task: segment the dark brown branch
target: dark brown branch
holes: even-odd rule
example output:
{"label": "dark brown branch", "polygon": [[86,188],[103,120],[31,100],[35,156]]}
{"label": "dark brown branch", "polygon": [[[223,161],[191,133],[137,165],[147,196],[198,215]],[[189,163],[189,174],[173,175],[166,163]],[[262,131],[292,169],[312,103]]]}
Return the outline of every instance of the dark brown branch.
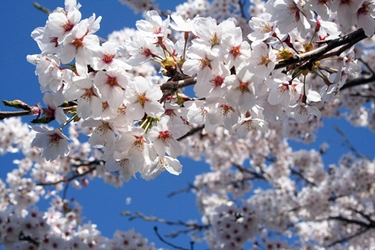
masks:
{"label": "dark brown branch", "polygon": [[189,250],[189,249],[177,246],[167,241],[162,237],[161,236],[158,232],[158,229],[155,225],[154,229],[155,233],[159,239],[161,241],[171,247],[175,249],[185,250]]}
{"label": "dark brown branch", "polygon": [[329,248],[332,247],[337,244],[341,244],[346,242],[366,232],[370,229],[368,228],[364,228],[363,230],[359,231],[358,232],[354,234],[343,238],[339,240],[333,242],[325,247],[325,248]]}
{"label": "dark brown branch", "polygon": [[169,234],[168,238],[169,237],[176,237],[180,234],[184,233],[188,233],[196,231],[201,232],[205,230],[207,230],[212,226],[208,225],[202,225],[194,223],[188,223],[180,220],[176,221],[170,221],[153,216],[147,216],[140,212],[136,212],[134,213],[130,211],[123,211],[120,215],[127,216],[130,221],[136,219],[141,219],[145,221],[152,222],[162,223],[163,224],[173,226],[180,226],[188,228],[185,230],[180,230],[176,232]]}
{"label": "dark brown branch", "polygon": [[0,120],[2,120],[6,118],[15,117],[24,116],[33,115],[33,112],[30,110],[26,110],[24,111],[1,111],[0,114]]}
{"label": "dark brown branch", "polygon": [[19,239],[21,241],[25,241],[29,242],[33,245],[38,248],[40,244],[39,243],[39,242],[29,236],[24,235],[23,231],[22,230],[19,234],[18,240]]}
{"label": "dark brown branch", "polygon": [[354,224],[358,225],[363,228],[357,232],[353,234],[336,241],[333,242],[327,246],[325,247],[331,247],[337,244],[341,244],[350,240],[370,230],[375,228],[375,221],[373,220],[367,215],[362,212],[358,211],[354,209],[350,209],[368,220],[368,223],[359,220],[353,219],[349,219],[342,216],[329,217],[328,220],[336,220],[344,222],[350,224]]}
{"label": "dark brown branch", "polygon": [[[48,110],[48,108],[43,108],[36,106],[30,106],[26,104],[19,100],[12,101],[8,101],[4,100],[2,101],[5,106],[7,106],[19,109],[23,109],[23,111],[0,111],[0,120],[2,120],[6,118],[24,116],[32,115],[37,116],[42,115],[43,117],[43,112],[44,110]],[[65,114],[72,112],[72,111],[76,110],[76,105],[72,106],[70,106],[62,107]],[[14,104],[16,102],[17,104],[22,102],[22,106]],[[48,120],[52,121],[55,117],[52,117]],[[36,121],[37,119],[33,120]]]}
{"label": "dark brown branch", "polygon": [[168,198],[172,198],[171,197],[181,193],[190,192],[191,190],[195,190],[197,189],[193,184],[189,183],[188,186],[172,192],[167,195]]}
{"label": "dark brown branch", "polygon": [[348,96],[354,97],[358,97],[365,98],[367,100],[371,100],[371,99],[375,100],[375,95],[364,95],[357,93],[355,94],[351,94]]}
{"label": "dark brown branch", "polygon": [[346,88],[351,88],[356,86],[363,85],[368,83],[375,82],[375,74],[374,74],[369,77],[365,78],[366,77],[360,78],[356,78],[348,81],[339,89],[341,90],[348,89]]}
{"label": "dark brown branch", "polygon": [[200,125],[202,126],[195,127],[193,128],[186,134],[177,139],[179,141],[180,141],[190,136],[191,135],[192,135],[203,130],[204,126],[205,125]]}
{"label": "dark brown branch", "polygon": [[263,174],[259,173],[256,172],[248,168],[246,168],[236,163],[232,162],[231,164],[239,170],[239,171],[247,173],[252,175],[254,178],[263,180],[267,180],[265,176]]}
{"label": "dark brown branch", "polygon": [[[52,182],[42,183],[38,183],[35,185],[42,186],[49,186],[56,185],[60,183],[68,183],[75,179],[82,177],[92,172],[96,169],[96,166],[93,164],[91,164],[95,166],[93,166],[86,171],[82,173],[79,174],[79,173],[72,176],[68,178],[64,178],[58,181]],[[96,161],[99,162],[101,161]]]}
{"label": "dark brown branch", "polygon": [[37,2],[34,2],[32,3],[35,8],[39,10],[48,15],[52,12],[47,8],[41,5]]}
{"label": "dark brown branch", "polygon": [[355,219],[351,219],[341,216],[332,216],[327,219],[329,220],[334,220],[344,222],[350,224],[354,224],[362,227],[369,228],[374,228],[374,225],[371,225],[371,223],[367,223],[360,220]]}
{"label": "dark brown branch", "polygon": [[175,92],[181,88],[188,86],[193,85],[197,82],[197,77],[189,77],[189,78],[177,81],[169,81],[161,85],[161,87],[160,87],[162,91],[168,90],[174,92]]}
{"label": "dark brown branch", "polygon": [[336,125],[334,127],[335,131],[340,134],[344,144],[346,144],[348,147],[358,158],[370,160],[371,159],[367,156],[366,156],[359,152],[349,140],[346,136],[344,132]]}
{"label": "dark brown branch", "polygon": [[353,208],[347,208],[350,210],[360,215],[367,220],[372,227],[375,227],[375,222],[371,217],[370,215],[366,214],[363,212]]}
{"label": "dark brown branch", "polygon": [[315,183],[308,180],[301,172],[296,170],[292,168],[291,169],[291,173],[297,176],[307,183],[315,187],[317,187],[317,183],[316,185]]}
{"label": "dark brown branch", "polygon": [[[323,58],[325,55],[327,53],[334,49],[347,44],[351,46],[368,37],[365,34],[363,29],[359,29],[349,34],[339,38],[328,41],[318,48],[308,52],[302,54],[296,55],[292,58],[287,60],[281,61],[276,64],[275,69],[278,69],[306,61],[314,62]],[[335,55],[339,55],[342,51],[339,50],[330,54],[330,56]]]}

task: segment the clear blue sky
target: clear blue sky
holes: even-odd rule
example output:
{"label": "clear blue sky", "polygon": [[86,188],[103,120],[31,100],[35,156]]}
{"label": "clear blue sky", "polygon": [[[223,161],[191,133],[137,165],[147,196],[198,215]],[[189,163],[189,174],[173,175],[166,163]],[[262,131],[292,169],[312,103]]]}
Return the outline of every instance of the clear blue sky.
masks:
{"label": "clear blue sky", "polygon": [[[90,183],[88,187],[78,191],[69,187],[67,198],[76,198],[83,207],[84,217],[96,224],[104,236],[111,237],[116,229],[126,231],[133,228],[151,241],[155,242],[157,247],[168,247],[157,239],[153,231],[154,223],[145,223],[140,220],[130,221],[120,215],[122,210],[140,211],[147,215],[154,215],[171,221],[195,219],[200,223],[200,217],[198,209],[195,205],[195,196],[189,192],[170,198],[166,197],[169,193],[184,187],[193,182],[195,175],[209,170],[209,165],[182,158],[180,159],[184,167],[181,175],[176,177],[165,172],[155,180],[145,182],[142,178],[134,179],[117,189],[105,184],[99,179]],[[39,49],[30,36],[31,31],[38,26],[44,26],[48,16],[32,7],[32,1],[16,1],[4,0],[0,2],[1,37],[0,41],[1,53],[0,69],[1,75],[1,83],[0,100],[20,99],[30,104],[42,103],[42,95],[39,90],[39,84],[34,73],[35,67],[26,61],[26,54],[39,53]],[[374,154],[373,145],[375,135],[365,129],[353,129],[346,121],[330,120],[318,134],[319,140],[311,146],[317,148],[321,143],[327,141],[331,146],[325,158],[326,163],[336,163],[341,152],[349,151],[342,146],[340,137],[333,129],[334,124],[338,124],[354,145],[363,153],[373,158]],[[92,13],[102,16],[101,28],[97,34],[102,37],[106,37],[111,31],[134,26],[135,21],[141,18],[140,14],[135,17],[133,11],[122,5],[116,0],[103,1],[99,0],[80,0],[82,6],[81,10],[83,18],[89,17]],[[15,167],[11,162],[14,158],[14,154],[1,157],[0,172],[0,177],[5,178],[7,172]],[[173,9],[175,5],[182,2],[181,0],[158,1],[162,10]],[[40,4],[53,10],[56,6],[63,6],[64,1],[40,0]],[[170,241],[175,244],[189,249],[189,238],[183,237]],[[170,232],[172,228],[159,225],[161,234]],[[298,148],[306,148],[310,146],[293,143]],[[126,197],[131,197],[132,201],[130,205],[126,205]],[[197,244],[194,249],[205,249],[204,245]],[[10,110],[1,104],[0,110]]]}

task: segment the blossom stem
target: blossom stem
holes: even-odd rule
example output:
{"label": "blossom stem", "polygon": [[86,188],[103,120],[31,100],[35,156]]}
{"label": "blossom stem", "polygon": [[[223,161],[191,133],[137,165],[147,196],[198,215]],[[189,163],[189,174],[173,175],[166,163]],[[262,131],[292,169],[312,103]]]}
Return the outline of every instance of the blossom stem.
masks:
{"label": "blossom stem", "polygon": [[77,117],[77,114],[72,115],[69,119],[69,120],[66,121],[60,128],[60,130],[61,130],[71,122]]}

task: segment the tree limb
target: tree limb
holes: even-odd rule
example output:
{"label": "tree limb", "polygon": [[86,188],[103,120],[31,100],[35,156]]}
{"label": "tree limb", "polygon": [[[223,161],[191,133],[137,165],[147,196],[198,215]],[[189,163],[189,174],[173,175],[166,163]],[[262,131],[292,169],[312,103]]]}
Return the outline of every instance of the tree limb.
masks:
{"label": "tree limb", "polygon": [[189,77],[187,78],[182,80],[174,81],[169,81],[161,85],[161,87],[160,87],[162,91],[169,90],[173,92],[175,92],[181,88],[188,86],[193,85],[197,82],[197,77]]}
{"label": "tree limb", "polygon": [[178,246],[171,243],[167,241],[162,237],[161,236],[158,231],[158,229],[155,225],[154,229],[155,233],[159,239],[161,241],[171,247],[175,249],[184,250],[189,250],[189,249],[181,247]]}
{"label": "tree limb", "polygon": [[[56,185],[60,183],[68,183],[75,179],[82,177],[96,170],[96,165],[101,163],[103,161],[97,160],[95,160],[87,164],[79,164],[75,166],[92,166],[88,169],[88,170],[82,173],[78,173],[68,178],[64,178],[60,180],[53,182],[49,182],[45,183],[41,182],[42,183],[38,183],[35,185],[42,186],[47,186]],[[76,165],[72,165],[74,166]]]}
{"label": "tree limb", "polygon": [[[305,61],[315,62],[321,59],[330,51],[343,45],[349,44],[351,46],[368,37],[365,34],[363,29],[359,29],[351,33],[342,37],[336,39],[330,40],[325,43],[320,47],[311,51],[302,54],[296,55],[292,58],[282,61],[278,62],[275,67],[275,69],[283,68],[292,65]],[[335,55],[339,55],[342,51],[338,50],[329,54],[330,56]]]}

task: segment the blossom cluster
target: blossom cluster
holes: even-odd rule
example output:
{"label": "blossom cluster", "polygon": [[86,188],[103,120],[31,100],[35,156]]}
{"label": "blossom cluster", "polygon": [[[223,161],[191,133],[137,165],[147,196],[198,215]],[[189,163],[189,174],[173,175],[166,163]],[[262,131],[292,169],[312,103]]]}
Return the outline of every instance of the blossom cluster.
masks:
{"label": "blossom cluster", "polygon": [[81,208],[78,203],[73,201],[71,206],[67,201],[62,201],[59,197],[55,197],[48,211],[44,212],[33,209],[25,210],[21,213],[6,211],[1,211],[0,216],[0,242],[8,249],[90,249],[129,249],[152,250],[156,249],[152,243],[148,245],[147,240],[132,230],[126,232],[116,231],[111,239],[103,237],[94,224],[88,223],[83,224],[81,216]]}
{"label": "blossom cluster", "polygon": [[[219,23],[214,18],[196,16],[192,19],[184,19],[181,15],[173,14],[163,20],[156,10],[146,12],[144,20],[136,21],[137,30],[129,38],[101,41],[95,34],[100,26],[101,17],[96,18],[95,14],[86,19],[81,19],[80,5],[73,0],[66,0],[64,8],[58,8],[50,14],[45,26],[33,30],[32,35],[41,50],[41,54],[27,56],[30,63],[34,63],[44,97],[44,102],[48,107],[42,114],[45,118],[54,119],[63,126],[75,119],[83,120],[82,126],[90,128],[89,142],[92,147],[102,148],[106,168],[110,171],[120,171],[124,180],[128,180],[138,172],[146,179],[155,178],[164,168],[173,174],[179,174],[182,167],[177,158],[181,153],[181,146],[177,140],[188,132],[190,128],[203,124],[207,132],[213,132],[219,125],[240,137],[245,137],[252,129],[267,133],[269,123],[276,123],[288,117],[300,122],[305,122],[315,116],[319,120],[321,116],[319,105],[329,100],[335,91],[343,86],[343,77],[358,75],[360,68],[349,53],[345,52],[341,61],[333,66],[317,62],[310,66],[298,67],[287,72],[283,69],[275,69],[279,61],[310,52],[313,46],[311,41],[326,42],[337,37],[339,28],[345,31],[356,24],[363,28],[368,36],[372,35],[368,22],[360,21],[371,17],[372,13],[359,8],[370,8],[370,3],[362,3],[351,15],[358,17],[340,27],[328,19],[337,11],[337,18],[341,19],[343,4],[324,5],[317,13],[318,17],[314,17],[312,9],[313,3],[300,3],[292,1],[269,1],[263,6],[264,12],[248,21],[252,32],[244,34],[233,19],[226,19]],[[67,138],[60,129],[33,127],[38,132],[32,144],[42,148],[45,159],[52,160],[69,153]],[[173,83],[195,76],[194,97],[185,96],[181,93],[160,83],[164,79]],[[138,66],[150,61],[157,63],[163,75],[146,77],[134,74]],[[318,92],[308,81],[317,75],[327,84]],[[65,113],[70,103],[75,105],[69,120]],[[172,31],[183,33],[175,41],[171,38]],[[322,71],[326,66],[334,69]]]}
{"label": "blossom cluster", "polygon": [[[69,201],[58,196],[58,192],[63,189],[64,185],[71,185],[77,189],[88,185],[90,179],[87,175],[79,179],[71,177],[77,174],[91,173],[91,178],[100,177],[106,182],[115,186],[121,186],[122,182],[119,176],[115,176],[107,172],[100,162],[96,163],[96,152],[89,145],[78,140],[79,128],[76,124],[69,126],[69,146],[71,150],[67,156],[54,161],[47,161],[42,155],[40,149],[32,146],[32,142],[37,132],[32,130],[18,118],[9,118],[0,123],[1,137],[0,150],[3,154],[7,152],[15,153],[20,152],[25,157],[14,161],[17,167],[8,173],[5,181],[0,180],[0,244],[7,249],[145,249],[155,249],[153,244],[147,244],[147,240],[132,230],[126,232],[116,231],[111,239],[102,236],[96,225],[84,222],[82,215],[82,207],[74,200]],[[51,199],[51,205],[46,211],[39,210],[36,206],[41,199]],[[53,190],[49,187],[53,185]],[[75,170],[73,165],[77,166]]]}
{"label": "blossom cluster", "polygon": [[[273,230],[288,236],[293,229],[301,239],[300,247],[313,248],[312,240],[325,247],[346,237],[354,247],[361,245],[361,240],[374,245],[372,230],[362,232],[360,221],[372,222],[373,207],[366,205],[373,196],[374,161],[346,154],[337,165],[324,168],[320,152],[314,151],[293,151],[284,137],[311,142],[323,116],[335,116],[343,106],[352,112],[346,115],[354,124],[374,128],[374,109],[364,105],[374,88],[367,85],[346,89],[347,83],[373,70],[375,61],[371,53],[373,38],[363,39],[360,49],[349,42],[345,49],[335,48],[318,56],[330,43],[361,28],[367,37],[372,37],[375,31],[375,2],[367,0],[336,1],[288,0],[251,1],[249,22],[241,16],[241,7],[238,1],[216,0],[209,2],[201,0],[190,1],[177,7],[175,12],[165,16],[155,10],[153,1],[120,1],[139,11],[145,11],[144,19],[136,22],[136,29],[126,29],[112,33],[107,40],[96,36],[102,18],[95,15],[82,20],[81,5],[74,0],[65,0],[65,6],[51,12],[44,27],[36,28],[31,34],[41,50],[39,54],[26,56],[35,67],[46,108],[39,107],[37,121],[49,123],[55,119],[59,127],[34,126],[32,131],[15,119],[6,120],[0,124],[0,153],[22,151],[26,158],[15,162],[19,167],[7,176],[8,189],[1,183],[4,195],[1,199],[0,241],[10,247],[23,238],[22,247],[40,246],[44,248],[97,248],[127,249],[123,244],[129,244],[128,249],[154,249],[153,245],[134,232],[116,232],[112,240],[103,238],[92,223],[81,225],[79,204],[75,204],[69,212],[63,211],[66,201],[57,197],[46,213],[31,209],[42,196],[54,196],[44,186],[53,184],[58,192],[67,181],[78,188],[88,184],[89,178],[70,178],[72,173],[82,176],[100,177],[117,187],[138,173],[145,179],[152,179],[165,170],[174,175],[180,174],[183,168],[177,157],[184,154],[196,160],[204,157],[211,166],[212,172],[197,176],[194,183],[195,192],[202,211],[202,221],[211,227],[204,236],[212,249],[241,249],[249,239],[257,246],[264,243],[264,249],[293,247],[267,236]],[[267,182],[273,189],[253,189],[257,180]],[[351,239],[352,232],[359,233],[357,239]],[[82,135],[88,136],[87,142],[82,143]],[[252,191],[248,199],[240,198]],[[195,85],[189,93],[189,85]]]}

